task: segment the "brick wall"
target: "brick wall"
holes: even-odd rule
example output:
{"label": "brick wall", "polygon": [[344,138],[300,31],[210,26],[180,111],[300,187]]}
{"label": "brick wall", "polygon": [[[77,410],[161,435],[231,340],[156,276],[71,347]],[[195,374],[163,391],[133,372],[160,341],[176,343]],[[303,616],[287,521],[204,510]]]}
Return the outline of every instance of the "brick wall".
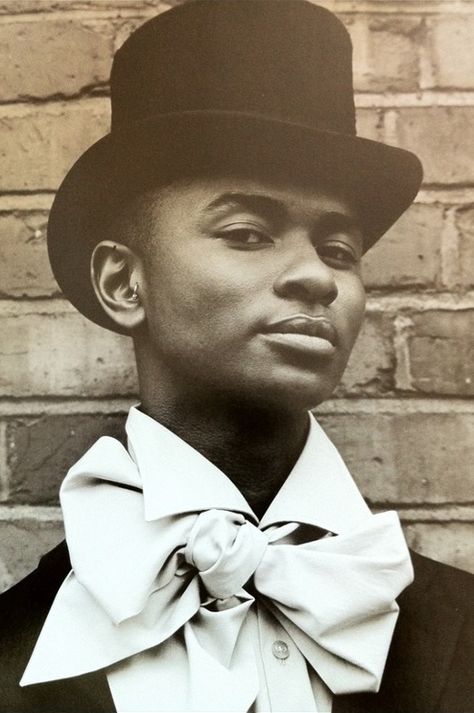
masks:
{"label": "brick wall", "polygon": [[[375,507],[396,507],[400,511],[409,540],[419,551],[473,570],[474,463],[474,268],[474,4],[469,0],[362,0],[327,0],[320,3],[341,14],[354,40],[359,133],[416,150],[425,165],[425,183],[416,203],[367,257],[365,275],[369,292],[367,321],[338,394],[319,409],[321,421],[341,450],[364,493]],[[0,46],[3,57],[0,101],[0,315],[0,588],[8,586],[35,565],[38,556],[61,538],[61,519],[57,504],[57,488],[68,466],[102,433],[116,434],[137,388],[130,342],[89,324],[61,298],[49,268],[45,247],[45,223],[55,189],[72,161],[108,128],[107,82],[113,52],[135,27],[169,5],[155,0],[0,0]]]}

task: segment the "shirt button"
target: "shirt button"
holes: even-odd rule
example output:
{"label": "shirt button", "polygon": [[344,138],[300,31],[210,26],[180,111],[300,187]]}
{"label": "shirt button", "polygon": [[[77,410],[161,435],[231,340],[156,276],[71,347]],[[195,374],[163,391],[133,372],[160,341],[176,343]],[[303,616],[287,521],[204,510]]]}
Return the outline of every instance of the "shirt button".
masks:
{"label": "shirt button", "polygon": [[290,654],[288,646],[284,641],[280,640],[275,640],[272,645],[272,652],[275,657],[280,660],[286,660]]}

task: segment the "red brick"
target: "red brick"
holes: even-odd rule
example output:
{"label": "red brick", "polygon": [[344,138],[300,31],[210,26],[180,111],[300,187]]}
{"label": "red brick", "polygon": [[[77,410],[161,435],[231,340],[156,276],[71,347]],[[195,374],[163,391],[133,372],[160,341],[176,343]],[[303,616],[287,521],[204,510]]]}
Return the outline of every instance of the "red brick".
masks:
{"label": "red brick", "polygon": [[471,502],[474,490],[474,476],[472,465],[474,458],[474,414],[464,413],[373,413],[325,415],[323,405],[315,412],[326,431],[338,448],[364,495],[373,503],[436,504],[447,502]]}
{"label": "red brick", "polygon": [[8,115],[0,116],[0,159],[2,163],[2,172],[0,178],[0,191],[17,191],[56,190],[65,173],[82,152],[109,130],[108,99],[86,100],[72,107],[60,104],[56,106],[34,107],[25,115]]}
{"label": "red brick", "polygon": [[413,327],[408,337],[409,363],[413,388],[426,393],[445,395],[474,396],[474,310],[444,311],[433,310],[411,316]]}
{"label": "red brick", "polygon": [[361,331],[350,358],[340,386],[337,391],[338,395],[347,394],[379,394],[385,392],[393,387],[392,378],[392,372],[394,361],[392,341],[393,333],[393,327],[390,317],[382,314],[367,314]]}
{"label": "red brick", "polygon": [[110,73],[113,47],[112,35],[105,36],[82,26],[78,21],[49,21],[39,22],[17,22],[0,25],[0,43],[4,56],[10,60],[3,65],[0,99],[4,101],[31,98],[43,98],[51,96],[70,96],[79,93],[83,90],[108,81]]}
{"label": "red brick", "polygon": [[16,418],[7,424],[7,459],[10,476],[9,481],[10,502],[19,504],[57,504],[60,485],[68,470],[100,436],[105,435],[123,438],[124,415],[45,415],[35,418]]}
{"label": "red brick", "polygon": [[131,339],[117,335],[94,325],[79,314],[65,308],[65,312],[24,313],[0,316],[0,332],[2,336],[2,345],[0,353],[0,395],[20,398],[40,395],[47,396],[97,397],[108,395],[130,395],[136,392],[136,374]]}
{"label": "red brick", "polygon": [[436,107],[415,107],[399,109],[396,123],[397,145],[414,151],[422,161],[424,168],[424,179],[427,184],[444,184],[474,182],[474,163],[472,159],[474,152],[474,133],[472,129],[474,122],[474,106],[438,106]]}
{"label": "red brick", "polygon": [[443,222],[443,208],[437,204],[430,205],[414,204],[410,208],[388,232],[367,254],[363,263],[363,277],[366,285],[373,288],[412,286],[432,286],[438,280],[440,272],[440,241]]}
{"label": "red brick", "polygon": [[473,51],[474,23],[474,15],[470,14],[440,14],[427,19],[427,30],[429,46],[433,65],[434,85],[443,88],[470,89],[474,88],[474,55]]}
{"label": "red brick", "polygon": [[32,516],[16,520],[0,521],[0,591],[11,586],[36,568],[41,556],[53,548],[64,536],[62,522],[43,520]]}
{"label": "red brick", "polygon": [[46,248],[46,234],[47,212],[33,211],[28,213],[0,214],[0,293],[4,296],[20,297],[24,296],[37,297],[57,294],[58,289],[50,268]]}
{"label": "red brick", "polygon": [[474,523],[466,522],[432,523],[420,523],[406,524],[404,528],[409,545],[416,551],[420,553],[451,565],[474,573]]}
{"label": "red brick", "polygon": [[459,233],[459,270],[460,280],[463,285],[467,287],[474,287],[474,207],[470,206],[459,210],[456,215],[456,223]]}
{"label": "red brick", "polygon": [[354,48],[354,85],[356,90],[364,92],[405,91],[417,90],[419,77],[418,54],[419,36],[421,32],[421,22],[419,18],[391,14],[389,17],[365,15],[361,13],[354,16],[349,15],[342,18],[351,35]]}

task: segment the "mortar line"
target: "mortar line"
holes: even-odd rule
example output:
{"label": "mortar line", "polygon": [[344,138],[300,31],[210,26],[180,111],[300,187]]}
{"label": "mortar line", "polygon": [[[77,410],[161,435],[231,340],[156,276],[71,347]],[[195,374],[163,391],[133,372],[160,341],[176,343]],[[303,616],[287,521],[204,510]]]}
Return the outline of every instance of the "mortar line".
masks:
{"label": "mortar line", "polygon": [[[470,90],[462,90],[446,87],[425,89],[421,88],[410,92],[388,92],[384,93],[355,90],[355,103],[356,109],[378,109],[393,110],[406,108],[455,107],[474,107],[474,88]],[[94,106],[108,114],[110,105],[108,92],[104,91],[104,83],[90,87],[71,95],[51,96],[33,96],[27,100],[16,98],[0,101],[0,115],[4,118],[23,118],[37,113],[38,109],[60,114],[67,108],[78,109]]]}

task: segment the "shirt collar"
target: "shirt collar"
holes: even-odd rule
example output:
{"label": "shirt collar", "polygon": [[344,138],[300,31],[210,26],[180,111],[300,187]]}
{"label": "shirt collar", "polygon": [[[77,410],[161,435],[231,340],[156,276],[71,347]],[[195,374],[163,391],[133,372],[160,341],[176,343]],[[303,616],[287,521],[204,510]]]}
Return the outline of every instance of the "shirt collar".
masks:
{"label": "shirt collar", "polygon": [[256,521],[256,517],[246,500],[229,478],[201,454],[171,431],[136,408],[132,406],[126,424],[129,452],[136,464],[142,481],[145,507],[145,519],[149,521],[177,514],[207,510],[211,508],[233,510],[241,512]]}
{"label": "shirt collar", "polygon": [[309,417],[310,425],[306,443],[294,467],[271,503],[260,524],[262,528],[281,522],[299,522],[320,527],[336,534],[342,534],[353,529],[371,514],[350,473],[344,463],[336,447],[330,440],[316,420],[310,412]]}
{"label": "shirt collar", "polygon": [[[243,495],[225,474],[191,446],[165,427],[133,406],[126,423],[129,451],[140,473],[144,495],[146,520],[152,520],[180,513],[201,511],[213,508],[231,509],[245,514],[254,521],[258,520]],[[315,526],[340,534],[352,529],[370,515],[370,511],[337,450],[313,416],[309,414],[310,425],[306,443],[295,465],[260,522],[261,528],[282,522],[299,522]]]}

